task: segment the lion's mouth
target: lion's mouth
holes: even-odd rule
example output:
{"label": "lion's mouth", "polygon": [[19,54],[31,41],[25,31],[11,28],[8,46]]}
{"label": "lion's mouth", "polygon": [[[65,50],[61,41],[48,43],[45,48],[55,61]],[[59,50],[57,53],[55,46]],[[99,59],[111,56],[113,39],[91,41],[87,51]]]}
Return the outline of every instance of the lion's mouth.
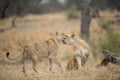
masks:
{"label": "lion's mouth", "polygon": [[63,44],[67,44],[67,41],[66,43],[63,39],[62,42]]}

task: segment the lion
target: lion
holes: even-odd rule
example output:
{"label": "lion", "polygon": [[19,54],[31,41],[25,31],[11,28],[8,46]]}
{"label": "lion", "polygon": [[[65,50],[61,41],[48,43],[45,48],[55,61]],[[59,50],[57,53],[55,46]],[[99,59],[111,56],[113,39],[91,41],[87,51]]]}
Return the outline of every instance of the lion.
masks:
{"label": "lion", "polygon": [[13,58],[9,57],[9,54],[11,53],[7,52],[6,54],[7,58],[11,60],[21,60],[19,59],[23,58],[23,72],[26,76],[27,75],[26,72],[27,67],[26,69],[26,63],[29,58],[32,62],[33,64],[33,70],[38,73],[40,72],[37,70],[38,60],[40,58],[47,58],[49,62],[49,69],[51,72],[52,66],[52,62],[53,62],[58,65],[59,68],[61,68],[61,64],[58,58],[57,57],[59,47],[59,43],[62,41],[62,37],[56,32],[57,33],[46,41],[40,42],[39,43],[35,42],[30,42],[24,46],[22,53],[18,56],[19,57]]}
{"label": "lion", "polygon": [[[63,33],[62,35],[64,35],[63,40],[62,39],[63,44],[67,44],[73,47],[74,52],[75,50],[74,56],[76,56],[72,58],[75,63],[75,59],[76,59],[77,65],[74,65],[72,66],[71,70],[72,70],[77,66],[78,66],[78,69],[82,69],[80,68],[85,65],[88,61],[91,61],[88,63],[92,64],[93,60],[92,61],[93,57],[93,56],[90,48],[88,44],[82,39],[78,37],[74,34],[73,36],[73,34],[70,36],[67,35]],[[70,62],[68,62],[67,66],[69,66],[70,65],[71,67],[70,63],[73,64],[71,60]],[[90,60],[88,60],[89,58]]]}

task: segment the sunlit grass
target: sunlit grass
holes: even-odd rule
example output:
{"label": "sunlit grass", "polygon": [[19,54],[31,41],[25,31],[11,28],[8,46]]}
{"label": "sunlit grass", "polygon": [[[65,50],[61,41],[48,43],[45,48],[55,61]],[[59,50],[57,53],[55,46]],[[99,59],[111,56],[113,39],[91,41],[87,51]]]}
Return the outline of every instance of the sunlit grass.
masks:
{"label": "sunlit grass", "polygon": [[[8,50],[9,51],[13,54],[10,55],[13,57],[19,55],[18,52],[20,52],[21,48],[18,43],[18,41],[22,41],[25,45],[29,41],[44,41],[50,38],[49,32],[56,32],[54,31],[63,32],[69,34],[73,32],[77,34],[79,33],[80,23],[80,19],[68,20],[66,18],[63,11],[62,13],[61,13],[40,15],[28,15],[24,17],[18,18],[17,19],[16,23],[18,27],[19,28],[14,28],[4,33],[0,33],[0,59],[2,56],[3,60],[5,58],[5,54]],[[43,80],[119,80],[120,78],[120,71],[119,66],[114,65],[110,64],[106,67],[97,68],[96,65],[100,63],[102,59],[102,55],[100,49],[99,42],[98,42],[100,38],[98,37],[105,38],[105,31],[101,28],[96,19],[93,19],[92,23],[91,21],[91,39],[94,44],[90,44],[93,51],[93,49],[94,49],[97,55],[96,56],[94,59],[94,65],[96,66],[90,67],[92,66],[87,66],[87,68],[84,68],[78,71],[66,71],[62,73],[61,74],[57,67],[53,68],[59,71],[53,74],[46,70],[48,70],[48,64],[47,66],[43,65],[40,61],[40,67],[39,67],[42,73],[38,74],[34,73],[31,68],[28,68],[29,73],[28,77],[25,78],[22,72],[22,67],[24,67],[20,64],[14,65],[1,65],[0,63],[0,80]],[[72,48],[68,47],[65,45],[61,45],[60,49],[59,51],[58,58],[60,58],[62,60],[64,68],[66,68],[66,63],[69,59],[73,53]],[[11,27],[11,18],[9,19],[4,20],[6,21],[2,21],[2,23],[0,26],[0,28],[4,28]],[[102,16],[109,16],[110,18],[109,12],[104,12],[99,14]],[[41,67],[46,68],[44,69],[48,72],[44,72],[42,68],[41,70]],[[113,16],[119,13],[114,12],[116,13],[114,14],[111,15]],[[30,66],[28,65],[28,67],[32,67]],[[94,45],[95,43],[95,47]]]}

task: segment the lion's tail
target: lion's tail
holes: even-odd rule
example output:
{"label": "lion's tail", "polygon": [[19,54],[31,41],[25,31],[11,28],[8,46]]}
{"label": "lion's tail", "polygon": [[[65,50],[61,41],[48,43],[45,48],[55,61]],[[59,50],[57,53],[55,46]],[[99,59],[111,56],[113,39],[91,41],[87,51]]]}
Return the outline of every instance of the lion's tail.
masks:
{"label": "lion's tail", "polygon": [[18,56],[14,58],[11,58],[9,55],[11,54],[8,52],[7,51],[6,56],[9,60],[16,60],[21,58],[22,56],[22,54],[21,54]]}
{"label": "lion's tail", "polygon": [[23,54],[25,51],[27,47],[26,44],[27,43],[30,41],[28,41],[25,43],[24,41],[18,41],[19,47],[20,45],[23,49],[22,53],[20,53],[20,55],[14,58],[9,57],[10,53],[8,52],[6,53],[6,57],[10,60],[15,60],[19,59],[23,57]]}
{"label": "lion's tail", "polygon": [[19,56],[13,58],[9,56],[10,54],[8,51],[6,54],[7,59],[11,60],[7,62],[14,64],[15,63],[19,63],[20,61],[20,64],[23,60],[23,57],[25,53],[26,55],[26,51],[27,47],[25,46],[23,50],[19,55]]}

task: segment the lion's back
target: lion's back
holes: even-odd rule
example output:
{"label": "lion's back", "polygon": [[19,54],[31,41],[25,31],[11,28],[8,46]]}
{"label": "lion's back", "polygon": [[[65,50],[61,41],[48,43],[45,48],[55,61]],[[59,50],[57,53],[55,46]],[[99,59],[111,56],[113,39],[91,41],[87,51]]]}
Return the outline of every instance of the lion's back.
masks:
{"label": "lion's back", "polygon": [[47,57],[52,54],[52,55],[56,55],[57,54],[58,46],[57,48],[56,44],[52,43],[53,42],[49,43],[49,44],[44,41],[45,42],[31,42],[25,46],[27,46],[28,53],[29,51],[31,54],[32,55],[36,54],[37,56],[42,57]]}

